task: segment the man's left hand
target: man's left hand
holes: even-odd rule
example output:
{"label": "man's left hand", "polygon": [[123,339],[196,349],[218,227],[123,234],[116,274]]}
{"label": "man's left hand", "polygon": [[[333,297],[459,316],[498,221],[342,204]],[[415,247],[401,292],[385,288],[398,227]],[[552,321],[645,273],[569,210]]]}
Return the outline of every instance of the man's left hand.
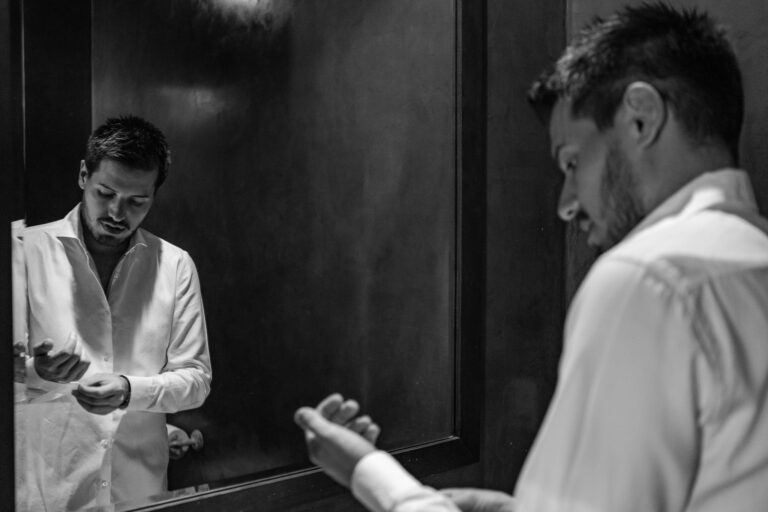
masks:
{"label": "man's left hand", "polygon": [[117,409],[123,403],[128,392],[128,384],[124,378],[116,374],[107,374],[104,373],[92,375],[81,380],[79,385],[72,393],[83,408],[92,413],[102,415],[110,413]]}

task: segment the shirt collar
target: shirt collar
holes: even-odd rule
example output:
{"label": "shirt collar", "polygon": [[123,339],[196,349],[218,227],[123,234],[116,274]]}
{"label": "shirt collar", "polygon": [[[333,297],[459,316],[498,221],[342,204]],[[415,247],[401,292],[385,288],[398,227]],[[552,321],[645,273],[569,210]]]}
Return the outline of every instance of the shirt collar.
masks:
{"label": "shirt collar", "polygon": [[737,169],[722,169],[715,171],[704,173],[691,181],[663,202],[646,216],[644,220],[633,229],[628,236],[632,236],[664,219],[675,216],[686,217],[707,209],[718,208],[728,208],[729,210],[757,213],[757,205],[749,178],[745,171]]}
{"label": "shirt collar", "polygon": [[[60,237],[70,238],[74,238],[79,240],[83,247],[86,247],[83,236],[82,229],[82,224],[80,218],[80,211],[82,203],[78,203],[64,218],[64,225]],[[131,252],[138,247],[147,247],[147,241],[142,229],[140,228],[135,231],[131,237],[126,254]]]}

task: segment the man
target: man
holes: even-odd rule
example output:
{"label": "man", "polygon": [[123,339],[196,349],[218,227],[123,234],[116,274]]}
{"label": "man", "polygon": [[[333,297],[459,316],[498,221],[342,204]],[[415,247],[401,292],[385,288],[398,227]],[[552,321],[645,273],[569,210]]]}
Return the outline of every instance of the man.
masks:
{"label": "man", "polygon": [[165,414],[201,406],[210,391],[211,371],[203,306],[195,264],[186,252],[140,228],[168,172],[170,153],[164,135],[144,119],[128,116],[108,120],[91,134],[78,176],[83,200],[63,220],[24,229],[22,241],[26,271],[28,339],[33,357],[28,359],[26,379],[29,401],[17,407],[23,429],[19,434],[24,467],[18,468],[17,507],[22,510],[74,510],[144,498],[164,491],[169,453]]}
{"label": "man", "polygon": [[305,429],[311,457],[342,484],[348,485],[371,510],[486,510],[607,512],[612,511],[762,511],[768,501],[768,222],[758,215],[748,175],[736,168],[744,99],[737,61],[723,33],[708,16],[694,10],[679,11],[660,3],[626,8],[608,20],[595,20],[567,49],[552,71],[532,86],[530,99],[538,111],[548,114],[552,153],[564,175],[558,214],[587,232],[589,242],[604,251],[582,284],[569,309],[558,386],[548,412],[511,497],[486,491],[452,490],[443,495],[419,485],[387,455],[373,450],[367,430],[354,423],[353,416],[335,414],[344,402],[339,396],[326,401],[319,410],[302,408],[295,419]]}

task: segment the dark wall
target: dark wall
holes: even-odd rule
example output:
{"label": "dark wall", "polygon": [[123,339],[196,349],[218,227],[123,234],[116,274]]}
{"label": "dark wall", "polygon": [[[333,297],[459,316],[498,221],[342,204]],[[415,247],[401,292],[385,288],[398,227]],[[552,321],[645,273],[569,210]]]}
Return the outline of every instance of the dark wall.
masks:
{"label": "dark wall", "polygon": [[526,91],[530,84],[563,48],[564,4],[559,0],[538,1],[535,8],[526,0],[489,0],[488,5],[488,37],[487,210],[486,381],[486,438],[483,456],[485,485],[511,492],[554,389],[564,313],[563,284],[563,226],[555,213],[561,177],[549,157],[546,131],[526,102]]}
{"label": "dark wall", "polygon": [[13,340],[11,286],[10,225],[12,221],[23,217],[21,180],[23,160],[22,141],[21,40],[20,20],[22,11],[17,0],[0,0],[0,270],[0,337],[4,342],[0,344],[0,391],[0,410],[4,411],[4,419],[0,424],[0,475],[0,504],[6,506],[14,502],[14,478],[13,385],[13,369],[12,344],[7,342]]}
{"label": "dark wall", "polygon": [[91,130],[91,77],[90,2],[86,0],[73,0],[65,2],[50,2],[43,0],[24,0],[23,4],[24,26],[24,106],[25,138],[24,142],[26,217],[28,226],[62,218],[79,200],[82,192],[76,184],[80,161],[84,156],[87,137]]}
{"label": "dark wall", "polygon": [[202,429],[207,441],[204,454],[190,456],[172,468],[172,486],[218,481],[307,463],[303,441],[291,418],[297,405],[314,403],[332,390],[355,395],[382,424],[384,448],[405,446],[448,436],[453,432],[453,303],[456,199],[454,6],[441,0],[410,2],[340,0],[321,2],[295,2],[290,18],[280,27],[220,14],[196,1],[130,2],[100,0],[93,3],[93,123],[128,111],[154,121],[169,136],[174,162],[146,224],[150,230],[189,251],[198,266],[205,301],[214,373],[212,394],[204,407],[171,419],[183,427]]}

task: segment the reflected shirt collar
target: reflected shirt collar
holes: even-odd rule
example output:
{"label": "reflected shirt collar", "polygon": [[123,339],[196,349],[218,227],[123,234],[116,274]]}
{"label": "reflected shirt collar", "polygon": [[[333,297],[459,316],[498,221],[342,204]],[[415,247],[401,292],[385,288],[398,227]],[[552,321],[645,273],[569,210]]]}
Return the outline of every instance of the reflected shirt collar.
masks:
{"label": "reflected shirt collar", "polygon": [[686,217],[707,209],[715,207],[753,213],[757,213],[757,205],[749,177],[745,171],[737,169],[722,169],[715,171],[704,173],[688,183],[659,205],[640,223],[629,233],[628,238],[642,231],[664,219],[675,216]]}

